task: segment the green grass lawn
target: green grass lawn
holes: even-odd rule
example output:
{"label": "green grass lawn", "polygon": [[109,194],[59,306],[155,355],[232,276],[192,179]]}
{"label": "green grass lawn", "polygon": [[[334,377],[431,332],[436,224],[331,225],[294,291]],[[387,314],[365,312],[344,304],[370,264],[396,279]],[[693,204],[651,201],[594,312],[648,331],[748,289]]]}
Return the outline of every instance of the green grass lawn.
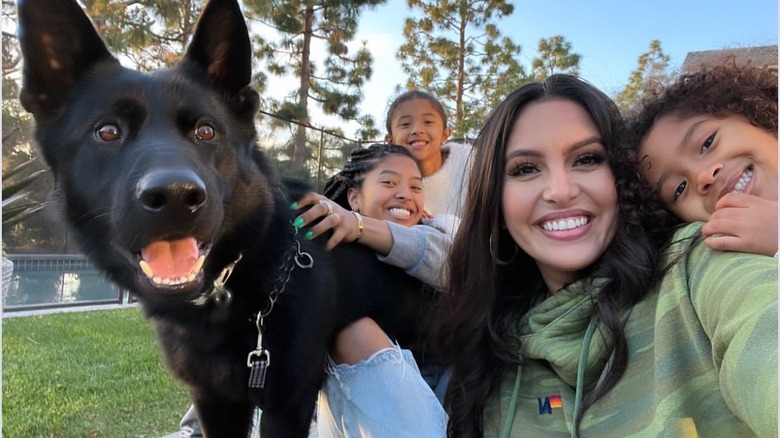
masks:
{"label": "green grass lawn", "polygon": [[46,437],[159,437],[178,430],[178,422],[188,406],[188,395],[184,387],[168,375],[157,349],[150,322],[144,319],[138,308],[70,313],[3,319],[2,324],[2,436],[7,438]]}

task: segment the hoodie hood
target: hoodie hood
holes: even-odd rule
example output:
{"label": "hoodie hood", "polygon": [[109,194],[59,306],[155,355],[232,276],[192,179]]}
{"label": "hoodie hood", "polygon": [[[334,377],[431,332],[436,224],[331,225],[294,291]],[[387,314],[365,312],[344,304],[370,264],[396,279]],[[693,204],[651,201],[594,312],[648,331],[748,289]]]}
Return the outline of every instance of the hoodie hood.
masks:
{"label": "hoodie hood", "polygon": [[[519,322],[518,327],[521,357],[548,362],[561,379],[574,388],[577,382],[577,372],[584,336],[591,318],[592,305],[606,280],[602,279],[590,279],[576,282],[552,295],[529,311]],[[596,383],[610,356],[603,337],[598,330],[594,335],[587,349],[583,379],[583,388],[590,388]]]}

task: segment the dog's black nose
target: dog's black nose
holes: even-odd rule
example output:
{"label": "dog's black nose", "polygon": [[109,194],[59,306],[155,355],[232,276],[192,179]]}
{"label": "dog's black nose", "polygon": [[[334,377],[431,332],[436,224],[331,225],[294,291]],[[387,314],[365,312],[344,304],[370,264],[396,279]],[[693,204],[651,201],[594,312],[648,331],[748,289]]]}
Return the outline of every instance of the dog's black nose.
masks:
{"label": "dog's black nose", "polygon": [[203,181],[192,171],[188,169],[166,169],[149,172],[140,179],[137,185],[136,195],[142,207],[148,211],[154,213],[167,212],[174,213],[187,211],[193,213],[203,206],[207,198],[207,193]]}

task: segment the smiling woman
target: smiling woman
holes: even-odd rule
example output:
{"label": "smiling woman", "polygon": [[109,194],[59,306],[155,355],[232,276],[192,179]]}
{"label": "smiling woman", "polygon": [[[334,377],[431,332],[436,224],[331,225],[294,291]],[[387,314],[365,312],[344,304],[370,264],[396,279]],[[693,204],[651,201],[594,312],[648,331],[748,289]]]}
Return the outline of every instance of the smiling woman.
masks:
{"label": "smiling woman", "polygon": [[506,167],[502,199],[504,223],[513,240],[531,257],[535,259],[551,293],[572,282],[581,270],[602,254],[613,238],[617,217],[617,197],[614,177],[606,161],[606,152],[601,139],[602,135],[584,108],[570,100],[554,98],[527,105],[516,122],[506,147]]}

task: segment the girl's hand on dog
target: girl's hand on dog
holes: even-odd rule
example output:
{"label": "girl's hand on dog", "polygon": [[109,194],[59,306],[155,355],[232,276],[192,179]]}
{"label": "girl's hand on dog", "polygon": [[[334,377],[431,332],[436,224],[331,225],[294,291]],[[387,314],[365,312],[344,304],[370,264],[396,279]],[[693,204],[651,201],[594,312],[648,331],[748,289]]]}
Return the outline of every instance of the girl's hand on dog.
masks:
{"label": "girl's hand on dog", "polygon": [[305,211],[293,221],[294,226],[299,229],[309,227],[303,236],[308,240],[314,239],[331,229],[332,234],[325,247],[329,250],[343,242],[355,242],[359,236],[359,230],[357,218],[351,211],[347,210],[328,198],[315,192],[310,192],[301,198],[293,208]]}

